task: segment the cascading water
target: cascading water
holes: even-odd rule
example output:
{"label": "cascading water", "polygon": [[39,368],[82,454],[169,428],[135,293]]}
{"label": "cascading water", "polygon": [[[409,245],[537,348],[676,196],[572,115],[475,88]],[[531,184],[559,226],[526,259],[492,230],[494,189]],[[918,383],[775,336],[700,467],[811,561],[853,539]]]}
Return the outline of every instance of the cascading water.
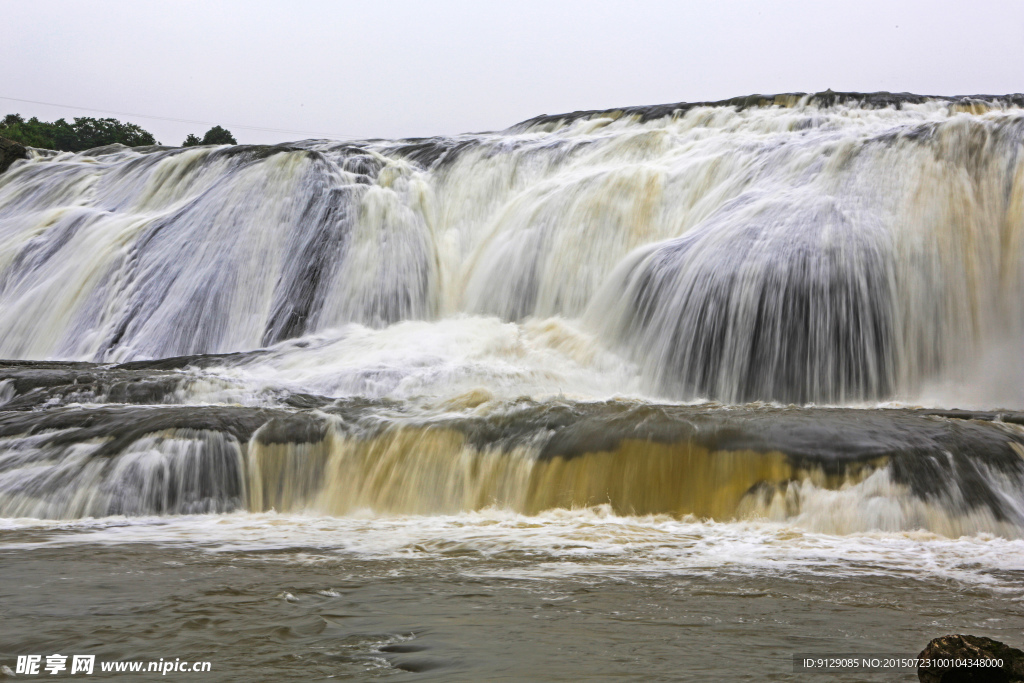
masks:
{"label": "cascading water", "polygon": [[774,519],[833,533],[924,528],[949,536],[980,532],[1024,536],[1024,379],[1019,361],[1024,333],[1024,104],[1019,97],[960,99],[824,94],[540,117],[499,133],[416,140],[187,148],[102,148],[78,154],[38,152],[0,176],[0,358],[0,516],[50,517],[311,510],[332,515],[452,514],[494,508],[534,515],[550,509],[609,505],[618,514]]}

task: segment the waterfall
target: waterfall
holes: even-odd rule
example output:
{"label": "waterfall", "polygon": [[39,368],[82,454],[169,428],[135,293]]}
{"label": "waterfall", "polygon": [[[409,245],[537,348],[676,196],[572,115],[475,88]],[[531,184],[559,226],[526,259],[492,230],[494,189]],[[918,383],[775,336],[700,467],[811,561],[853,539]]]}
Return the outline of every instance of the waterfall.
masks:
{"label": "waterfall", "polygon": [[[929,528],[947,534],[989,531],[1017,537],[1024,525],[1021,413],[1024,404],[1024,101],[1018,96],[965,99],[823,93],[542,116],[501,131],[441,138],[347,142],[312,140],[274,146],[106,147],[74,154],[35,151],[0,176],[0,509],[0,515],[49,517],[314,509],[326,513],[448,514],[496,506],[531,514],[550,508],[608,505],[620,513],[795,519],[824,530]],[[917,408],[964,408],[964,414]],[[809,451],[803,433],[821,442]]]}

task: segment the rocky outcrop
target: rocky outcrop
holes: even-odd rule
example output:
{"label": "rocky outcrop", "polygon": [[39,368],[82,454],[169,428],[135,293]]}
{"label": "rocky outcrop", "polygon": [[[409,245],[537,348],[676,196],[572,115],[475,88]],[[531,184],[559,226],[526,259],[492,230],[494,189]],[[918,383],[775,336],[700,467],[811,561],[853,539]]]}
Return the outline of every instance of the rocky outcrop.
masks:
{"label": "rocky outcrop", "polygon": [[26,147],[16,142],[0,137],[0,173],[5,172],[16,160],[28,158],[28,153]]}
{"label": "rocky outcrop", "polygon": [[[932,640],[920,654],[918,658],[931,661],[932,666],[918,668],[918,675],[920,683],[1024,683],[1024,652],[988,638],[966,635],[949,635]],[[994,660],[1001,660],[1001,666],[985,666]]]}

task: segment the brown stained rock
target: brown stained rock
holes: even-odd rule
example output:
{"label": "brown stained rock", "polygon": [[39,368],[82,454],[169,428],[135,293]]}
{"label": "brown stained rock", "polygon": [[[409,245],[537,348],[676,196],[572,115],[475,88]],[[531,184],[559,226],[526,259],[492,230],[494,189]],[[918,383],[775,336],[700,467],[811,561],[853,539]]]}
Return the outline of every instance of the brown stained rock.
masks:
{"label": "brown stained rock", "polygon": [[5,172],[17,159],[24,159],[28,157],[27,149],[22,145],[16,142],[0,137],[0,173]]}
{"label": "brown stained rock", "polygon": [[[918,658],[932,661],[933,665],[929,667],[919,667],[918,674],[920,683],[1024,683],[1024,652],[988,638],[966,635],[947,635],[931,641],[920,654]],[[1002,667],[968,666],[955,666],[955,660],[989,661],[995,659],[1002,659]],[[948,663],[940,660],[954,660]]]}

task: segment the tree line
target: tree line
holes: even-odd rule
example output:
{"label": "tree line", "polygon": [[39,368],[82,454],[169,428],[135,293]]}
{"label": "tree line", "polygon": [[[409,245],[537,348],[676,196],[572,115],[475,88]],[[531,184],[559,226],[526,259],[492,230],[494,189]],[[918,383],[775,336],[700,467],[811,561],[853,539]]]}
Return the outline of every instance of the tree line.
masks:
{"label": "tree line", "polygon": [[[113,144],[122,144],[130,147],[160,144],[152,134],[135,124],[119,121],[113,118],[76,117],[70,123],[62,118],[52,122],[41,121],[36,117],[26,119],[18,114],[9,114],[0,119],[0,137],[14,141],[26,146],[62,151],[77,152]],[[233,135],[221,126],[213,126],[202,138],[190,133],[181,146],[185,147],[203,145],[238,144]]]}

